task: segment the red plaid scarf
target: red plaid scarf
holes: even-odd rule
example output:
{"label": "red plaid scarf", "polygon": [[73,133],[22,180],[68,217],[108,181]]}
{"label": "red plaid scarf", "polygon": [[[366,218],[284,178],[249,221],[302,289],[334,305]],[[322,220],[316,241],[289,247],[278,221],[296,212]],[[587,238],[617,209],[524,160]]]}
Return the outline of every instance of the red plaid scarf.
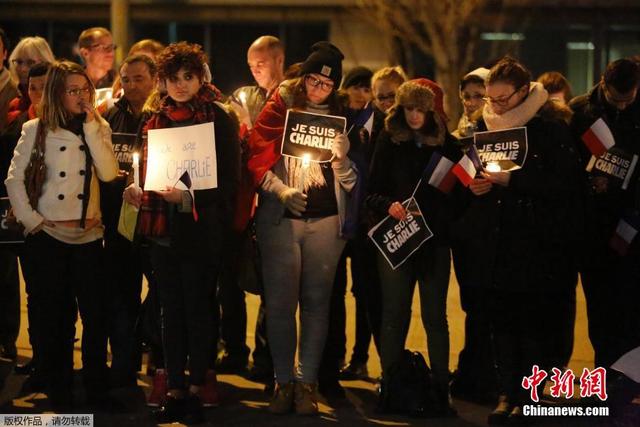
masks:
{"label": "red plaid scarf", "polygon": [[[144,187],[144,183],[146,175],[146,161],[148,153],[147,135],[149,130],[192,125],[213,122],[215,118],[213,103],[223,99],[221,92],[211,84],[205,84],[189,102],[179,106],[168,96],[164,98],[160,111],[150,117],[143,130],[141,185]],[[161,196],[154,192],[144,190],[137,225],[137,232],[143,236],[152,237],[160,237],[167,236],[169,231],[167,217],[168,205]]]}

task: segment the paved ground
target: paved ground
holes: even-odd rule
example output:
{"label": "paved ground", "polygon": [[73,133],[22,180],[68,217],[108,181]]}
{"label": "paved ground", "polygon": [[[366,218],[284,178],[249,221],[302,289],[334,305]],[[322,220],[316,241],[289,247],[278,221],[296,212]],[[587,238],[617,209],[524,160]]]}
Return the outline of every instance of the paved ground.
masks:
{"label": "paved ground", "polygon": [[[344,425],[349,426],[379,425],[384,426],[435,426],[466,427],[485,426],[487,414],[492,410],[491,404],[484,406],[458,400],[454,402],[458,414],[458,418],[419,420],[396,416],[381,416],[375,412],[376,396],[374,382],[353,381],[341,383],[346,387],[348,400],[330,405],[324,400],[321,405],[321,415],[317,417],[273,416],[265,410],[268,397],[263,392],[260,384],[249,381],[242,377],[233,375],[220,375],[219,379],[224,399],[221,407],[207,411],[207,426],[259,426],[263,427]],[[145,406],[143,393],[149,393],[150,378],[141,375],[139,383],[142,389],[138,392],[115,392],[114,397],[119,403],[118,408],[109,413],[95,412],[95,426],[104,426],[155,426],[152,416]],[[12,364],[0,361],[0,414],[19,413],[42,413],[48,410],[45,395],[28,393],[20,389],[25,378],[12,374]],[[592,367],[593,353],[586,334],[584,298],[580,289],[576,331],[576,343],[570,367],[579,372],[585,367]],[[464,316],[460,309],[458,287],[453,277],[448,302],[451,337],[451,369],[455,369],[458,353],[462,347]],[[549,419],[537,419],[536,425],[565,427],[582,426],[606,426],[613,425],[610,419],[553,418]],[[419,302],[417,296],[413,307],[412,322],[407,342],[408,348],[425,352],[425,336],[419,317]],[[30,356],[26,330],[26,310],[23,303],[22,315],[23,321],[18,345],[21,362]],[[640,412],[637,405],[630,409],[633,413],[626,417],[626,421],[615,425],[621,427],[640,426]],[[348,297],[348,352],[353,344],[353,298]],[[372,345],[369,370],[372,377],[377,377],[380,373],[378,357]],[[258,299],[253,296],[248,296],[249,326],[254,324]],[[76,366],[80,366],[78,347],[75,352]],[[249,327],[248,342],[253,344],[253,333]],[[90,412],[87,408],[80,408],[79,413]],[[568,403],[578,405],[585,402],[575,401]]]}

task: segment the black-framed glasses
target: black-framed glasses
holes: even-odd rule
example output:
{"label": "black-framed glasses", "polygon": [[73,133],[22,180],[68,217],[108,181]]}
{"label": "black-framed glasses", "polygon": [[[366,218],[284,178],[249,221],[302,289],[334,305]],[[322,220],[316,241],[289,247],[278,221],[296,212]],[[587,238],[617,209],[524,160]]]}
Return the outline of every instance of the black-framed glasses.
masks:
{"label": "black-framed glasses", "polygon": [[86,87],[82,88],[78,88],[66,89],[65,92],[66,93],[71,96],[78,97],[82,95],[82,94],[86,94],[90,93],[91,89],[92,88]]}
{"label": "black-framed glasses", "polygon": [[310,84],[311,86],[315,88],[319,88],[324,91],[329,92],[334,89],[334,83],[332,82],[326,82],[316,78],[310,75],[306,75],[305,78],[306,82]]}
{"label": "black-framed glasses", "polygon": [[391,101],[395,100],[395,93],[391,93],[383,95],[379,95],[375,98],[380,102]]}
{"label": "black-framed glasses", "polygon": [[90,46],[92,50],[95,49],[100,50],[106,53],[115,51],[117,49],[117,45],[113,44],[95,44]]}
{"label": "black-framed glasses", "polygon": [[37,61],[30,59],[22,60],[24,59],[14,59],[13,58],[12,63],[17,66],[22,66],[24,65],[30,68],[34,66],[37,62]]}
{"label": "black-framed glasses", "polygon": [[504,106],[506,106],[509,102],[511,98],[525,86],[522,86],[518,88],[512,93],[506,97],[500,99],[496,99],[486,96],[482,98],[484,101],[489,103],[493,105]]}

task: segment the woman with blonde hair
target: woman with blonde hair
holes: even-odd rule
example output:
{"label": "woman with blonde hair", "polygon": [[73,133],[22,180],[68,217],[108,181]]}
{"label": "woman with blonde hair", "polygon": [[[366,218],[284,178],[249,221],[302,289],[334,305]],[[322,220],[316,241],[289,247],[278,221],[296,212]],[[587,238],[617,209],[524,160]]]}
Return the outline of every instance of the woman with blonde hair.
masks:
{"label": "woman with blonde hair", "polygon": [[17,219],[24,227],[25,238],[24,249],[30,268],[31,301],[36,314],[33,320],[41,333],[38,368],[46,375],[46,392],[54,407],[68,408],[73,402],[73,356],[75,305],[77,299],[83,324],[82,351],[83,378],[88,402],[95,405],[103,400],[107,385],[106,332],[102,306],[104,301],[100,261],[103,231],[99,199],[98,179],[108,182],[117,176],[118,165],[113,152],[110,127],[93,109],[94,87],[83,68],[73,62],[63,61],[52,65],[45,85],[39,118],[26,122],[16,148],[5,184]]}
{"label": "woman with blonde hair", "polygon": [[8,114],[12,114],[12,112],[19,111],[19,114],[28,110],[30,103],[28,92],[28,86],[29,72],[30,68],[39,63],[51,63],[56,61],[49,45],[45,39],[38,36],[22,38],[13,50],[9,58],[11,78],[18,87],[20,96],[11,101]]}

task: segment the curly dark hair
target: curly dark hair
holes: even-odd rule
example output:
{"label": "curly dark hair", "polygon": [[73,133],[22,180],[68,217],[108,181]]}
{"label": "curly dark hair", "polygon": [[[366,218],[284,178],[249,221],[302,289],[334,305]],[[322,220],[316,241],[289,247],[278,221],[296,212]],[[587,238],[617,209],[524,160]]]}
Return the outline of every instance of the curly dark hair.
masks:
{"label": "curly dark hair", "polygon": [[202,81],[204,74],[204,65],[208,63],[208,57],[199,44],[192,44],[182,41],[183,42],[173,43],[166,47],[160,54],[157,59],[158,74],[160,79],[164,80],[177,74],[179,70],[183,68],[195,75]]}

